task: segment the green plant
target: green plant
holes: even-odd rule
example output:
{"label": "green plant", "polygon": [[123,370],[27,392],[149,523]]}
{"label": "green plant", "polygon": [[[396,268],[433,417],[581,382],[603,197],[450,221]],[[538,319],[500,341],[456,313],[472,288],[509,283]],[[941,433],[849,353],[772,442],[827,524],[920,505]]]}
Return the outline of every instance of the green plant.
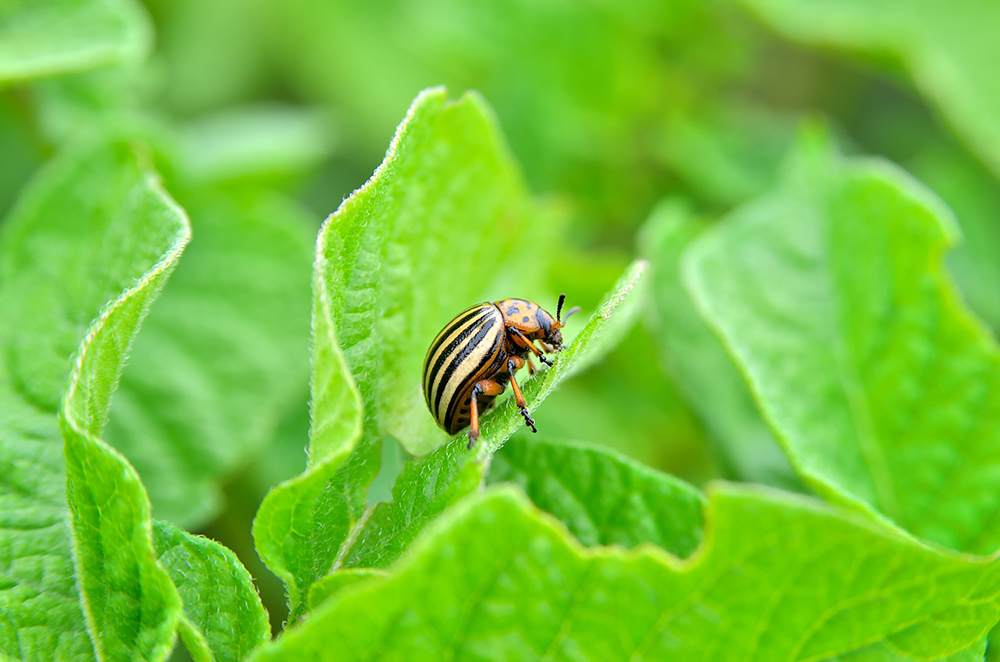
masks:
{"label": "green plant", "polygon": [[[496,87],[499,119],[483,95],[430,88],[418,93],[374,175],[318,227],[300,183],[336,150],[323,113],[259,106],[187,124],[159,116],[135,98],[155,73],[139,66],[150,47],[150,19],[126,0],[0,4],[0,143],[14,168],[0,171],[0,203],[18,197],[0,228],[0,660],[326,660],[984,660],[1000,614],[1000,426],[1000,352],[989,324],[997,325],[995,162],[990,105],[996,81],[945,27],[956,25],[989,44],[964,5],[939,26],[937,12],[920,8],[901,38],[887,36],[905,8],[744,1],[752,13],[795,39],[851,49],[910,76],[986,164],[935,132],[908,165],[945,194],[958,216],[929,188],[884,158],[843,155],[851,141],[819,120],[799,122],[698,94],[741,79],[734,61],[759,49],[760,33],[740,30],[735,7],[692,4],[564,7],[565,15],[510,0],[507,13],[442,4],[432,9],[403,70],[445,72],[453,47],[494,76],[470,77]],[[546,307],[562,289],[583,305],[554,364],[526,382],[523,391],[541,432],[529,435],[511,398],[486,416],[475,449],[437,429],[423,402],[419,376],[427,343],[457,310],[476,301],[526,295]],[[354,44],[352,34],[383,38],[363,9],[339,8],[336,43],[316,43],[317,20],[299,0],[284,9],[247,8],[241,19],[299,37],[296,84],[335,97],[352,72],[317,70],[311,56],[367,50],[391,59],[399,45]],[[365,97],[344,102],[360,130],[343,138],[357,152],[390,106]],[[700,450],[672,457],[685,480],[629,457],[650,446],[675,448],[686,433]],[[194,534],[214,518],[253,533],[253,550]],[[530,76],[538,51],[503,26],[545,35],[565,17],[572,30],[552,34],[545,68]],[[258,596],[269,571],[284,583],[287,617]],[[903,149],[866,124],[875,113],[847,126],[890,155]],[[631,194],[621,168],[654,162]],[[531,195],[538,185],[576,191],[571,202]],[[604,94],[576,70],[626,81]],[[613,65],[578,48],[584,37],[615,55]],[[593,127],[600,163],[575,140]],[[186,10],[152,5],[157,25]],[[633,212],[662,197],[640,229]],[[952,250],[963,229],[978,240],[971,248]],[[210,86],[173,100],[194,107]],[[698,51],[699,38],[720,48],[711,57]],[[392,73],[374,85],[393,97]],[[958,85],[956,67],[980,85]],[[514,117],[511,148],[500,131]],[[355,67],[376,77],[375,59]]]}

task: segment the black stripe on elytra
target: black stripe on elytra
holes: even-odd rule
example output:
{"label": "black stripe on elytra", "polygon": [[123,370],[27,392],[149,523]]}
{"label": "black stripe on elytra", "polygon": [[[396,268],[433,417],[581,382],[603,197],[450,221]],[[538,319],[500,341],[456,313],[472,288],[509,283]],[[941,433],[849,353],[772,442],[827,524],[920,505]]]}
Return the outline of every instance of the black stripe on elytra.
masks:
{"label": "black stripe on elytra", "polygon": [[425,396],[433,383],[433,376],[440,367],[444,359],[466,336],[471,326],[465,329],[463,334],[455,338],[441,355],[436,363],[433,371],[428,370],[430,360],[442,343],[451,333],[467,324],[474,326],[473,320],[478,316],[483,317],[492,313],[487,306],[480,305],[469,309],[465,315],[456,319],[441,331],[429,349],[425,358],[424,373],[426,383],[424,386]]}
{"label": "black stripe on elytra", "polygon": [[[497,335],[497,340],[482,362],[470,375],[474,378],[466,381],[472,384],[485,374],[495,374],[508,358],[503,352],[498,352],[498,344],[504,341],[504,333]],[[463,403],[462,393],[465,389],[457,389],[443,420],[451,427],[450,423],[457,414],[457,410]],[[496,396],[486,396],[480,407],[493,400]],[[491,359],[493,364],[486,365]],[[484,409],[480,409],[481,414]]]}
{"label": "black stripe on elytra", "polygon": [[[432,369],[428,371],[425,392],[426,401],[433,414],[437,408],[432,406],[434,385],[438,375],[452,363],[454,356],[466,346],[471,336],[487,322],[493,319],[492,313],[489,309],[484,307],[479,315],[470,317],[460,325],[454,325],[451,331],[458,331],[458,335],[442,350]],[[447,377],[443,375],[438,385],[445,383]]]}
{"label": "black stripe on elytra", "polygon": [[[482,324],[474,337],[460,349],[450,354],[452,358],[444,369],[444,373],[441,378],[435,394],[434,405],[431,411],[437,413],[444,392],[449,381],[460,368],[467,357],[474,349],[493,328],[498,322],[497,318],[491,316],[489,320]],[[485,353],[480,363],[473,369],[465,371],[467,376],[474,375],[488,362],[493,360],[499,340],[503,338],[502,328],[501,332],[496,334],[497,338],[493,343],[489,351]],[[456,388],[455,395],[459,394],[462,388]]]}

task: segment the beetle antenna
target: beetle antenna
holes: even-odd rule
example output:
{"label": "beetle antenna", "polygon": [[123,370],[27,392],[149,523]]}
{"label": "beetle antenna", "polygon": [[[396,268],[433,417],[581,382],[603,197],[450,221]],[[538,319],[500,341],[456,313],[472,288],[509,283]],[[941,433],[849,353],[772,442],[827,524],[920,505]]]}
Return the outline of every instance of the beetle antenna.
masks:
{"label": "beetle antenna", "polygon": [[581,310],[580,306],[575,306],[568,311],[567,312],[566,319],[561,321],[564,325],[567,319],[569,319],[569,317],[578,312]]}
{"label": "beetle antenna", "polygon": [[558,300],[557,311],[557,322],[561,322],[561,311],[566,297],[566,293],[561,293]]}

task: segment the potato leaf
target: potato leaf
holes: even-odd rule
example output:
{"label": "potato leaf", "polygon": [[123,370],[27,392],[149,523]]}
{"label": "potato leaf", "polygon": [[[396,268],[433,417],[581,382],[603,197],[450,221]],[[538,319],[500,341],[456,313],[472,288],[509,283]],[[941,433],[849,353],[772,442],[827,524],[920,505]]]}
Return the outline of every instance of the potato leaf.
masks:
{"label": "potato leaf", "polygon": [[494,488],[466,500],[436,522],[389,574],[344,588],[299,627],[258,651],[254,662],[275,660],[548,659],[599,660],[825,660],[883,643],[881,660],[938,659],[977,645],[997,617],[1000,600],[1000,565],[938,552],[862,518],[811,499],[759,488],[717,484],[708,492],[707,535],[702,547],[684,562],[650,545],[629,552],[617,547],[584,549],[557,523],[534,509],[520,491]]}
{"label": "potato leaf", "polygon": [[152,30],[144,10],[132,0],[33,0],[0,7],[0,81],[27,79],[82,70],[136,60],[145,55],[152,42]]}
{"label": "potato leaf", "polygon": [[1000,472],[1000,373],[1000,349],[981,324],[965,308],[943,265],[943,254],[955,237],[955,226],[947,210],[931,194],[894,167],[880,161],[839,161],[809,146],[791,165],[789,181],[774,193],[739,210],[690,248],[687,274],[696,300],[737,360],[798,471],[826,495],[880,512],[917,536],[963,551],[991,554],[1000,544],[995,522],[1000,513],[995,486]]}
{"label": "potato leaf", "polygon": [[385,159],[368,183],[344,202],[322,228],[317,247],[313,319],[312,421],[309,470],[269,493],[254,523],[254,535],[261,557],[287,585],[294,619],[304,611],[310,584],[333,570],[366,514],[366,491],[378,469],[380,441],[385,434],[395,437],[412,452],[427,452],[447,440],[427,413],[420,388],[420,372],[427,343],[452,316],[484,293],[502,257],[509,254],[527,213],[526,191],[484,103],[474,94],[450,103],[443,89],[422,92],[399,127]]}
{"label": "potato leaf", "polygon": [[[481,485],[491,457],[515,431],[523,427],[523,419],[513,399],[509,398],[482,419],[482,435],[474,450],[467,450],[468,439],[463,431],[452,442],[425,457],[406,464],[393,488],[393,502],[376,504],[370,517],[359,530],[356,537],[344,551],[343,562],[334,567],[385,567],[399,556],[422,529],[446,508]],[[611,348],[616,340],[631,325],[642,301],[641,284],[646,265],[641,261],[631,265],[584,327],[556,358],[551,367],[524,384],[523,391],[530,411],[534,411],[562,380]]]}

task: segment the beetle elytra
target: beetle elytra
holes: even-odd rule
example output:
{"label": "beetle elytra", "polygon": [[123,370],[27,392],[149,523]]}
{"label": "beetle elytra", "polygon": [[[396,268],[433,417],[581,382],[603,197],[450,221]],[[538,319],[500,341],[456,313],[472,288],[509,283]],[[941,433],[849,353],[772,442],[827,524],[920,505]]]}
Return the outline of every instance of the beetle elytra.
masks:
{"label": "beetle elytra", "polygon": [[[491,407],[495,398],[502,393],[509,382],[514,392],[515,401],[527,425],[537,432],[514,374],[527,363],[531,374],[536,370],[530,358],[532,354],[545,364],[552,365],[546,354],[560,351],[563,341],[560,329],[564,327],[566,320],[560,317],[566,294],[561,294],[555,317],[533,302],[515,298],[478,304],[463,311],[447,324],[430,345],[423,365],[423,389],[427,406],[439,425],[451,435],[468,426],[469,449],[474,445],[480,434],[479,416]],[[575,307],[567,311],[566,319],[580,309]]]}

